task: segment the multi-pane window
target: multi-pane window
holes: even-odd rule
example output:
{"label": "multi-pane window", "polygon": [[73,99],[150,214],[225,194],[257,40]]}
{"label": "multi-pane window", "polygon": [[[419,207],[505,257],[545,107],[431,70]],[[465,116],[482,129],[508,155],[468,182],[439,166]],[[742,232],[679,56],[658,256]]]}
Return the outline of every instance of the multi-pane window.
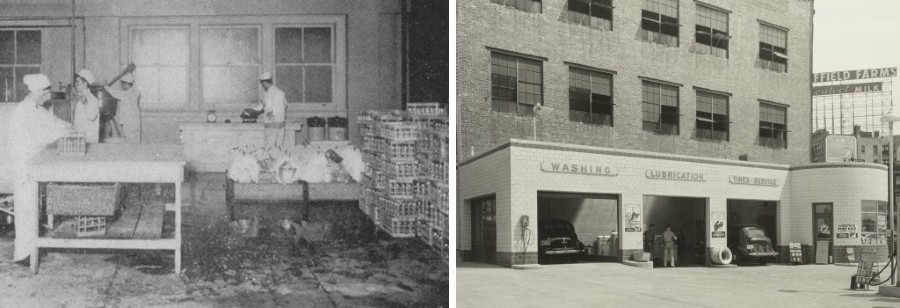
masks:
{"label": "multi-pane window", "polygon": [[328,102],[332,101],[332,74],[334,65],[333,30],[329,27],[280,27],[275,29],[275,80],[279,87],[286,93],[286,97],[289,102],[315,103]]}
{"label": "multi-pane window", "polygon": [[157,27],[139,27],[131,29],[131,60],[136,66],[134,74],[141,91],[141,106],[156,109],[175,109],[183,107],[188,100],[189,42],[189,27],[176,27],[161,26]]}
{"label": "multi-pane window", "polygon": [[697,91],[696,132],[698,138],[729,141],[729,127],[728,96],[701,91]]}
{"label": "multi-pane window", "polygon": [[697,16],[696,33],[695,37],[698,44],[695,49],[696,51],[724,58],[728,58],[728,48],[730,36],[728,34],[728,13],[701,5],[697,7]]}
{"label": "multi-pane window", "polygon": [[680,117],[679,110],[678,87],[649,81],[643,81],[642,86],[642,126],[644,130],[665,134],[679,134],[679,121]]}
{"label": "multi-pane window", "polygon": [[495,52],[491,52],[491,87],[492,109],[496,111],[524,115],[532,115],[534,106],[542,104],[542,61]]}
{"label": "multi-pane window", "polygon": [[29,92],[23,81],[24,75],[39,73],[41,72],[42,57],[41,48],[41,30],[0,30],[0,82],[2,82],[0,90],[0,101],[5,102],[17,102],[22,100]]}
{"label": "multi-pane window", "polygon": [[538,13],[542,13],[541,0],[491,0],[491,2],[522,10]]}
{"label": "multi-pane window", "polygon": [[866,153],[866,149],[865,146],[860,146],[861,152],[861,153],[865,154]]}
{"label": "multi-pane window", "polygon": [[665,45],[678,47],[679,38],[679,9],[678,0],[644,0],[642,13],[641,30],[641,36],[644,41],[653,42]]}
{"label": "multi-pane window", "polygon": [[778,148],[786,148],[787,144],[787,128],[786,107],[764,103],[760,103],[759,137],[760,145]]}
{"label": "multi-pane window", "polygon": [[861,243],[867,245],[886,244],[888,208],[887,203],[882,201],[871,201],[863,200],[861,206],[861,231],[860,229]]}
{"label": "multi-pane window", "polygon": [[605,30],[612,30],[612,19],[613,13],[612,0],[568,0],[568,14],[570,22],[584,25]]}
{"label": "multi-pane window", "polygon": [[760,24],[760,37],[758,65],[762,68],[778,72],[787,72],[787,63],[788,59],[787,52],[787,31],[771,26],[764,24]]}
{"label": "multi-pane window", "polygon": [[569,119],[572,121],[609,126],[613,125],[612,81],[612,75],[578,68],[570,67],[569,92]]}
{"label": "multi-pane window", "polygon": [[258,97],[258,77],[260,73],[260,42],[259,27],[235,27],[205,26],[200,28],[201,52],[201,67],[202,101],[204,105],[245,104],[252,101]]}

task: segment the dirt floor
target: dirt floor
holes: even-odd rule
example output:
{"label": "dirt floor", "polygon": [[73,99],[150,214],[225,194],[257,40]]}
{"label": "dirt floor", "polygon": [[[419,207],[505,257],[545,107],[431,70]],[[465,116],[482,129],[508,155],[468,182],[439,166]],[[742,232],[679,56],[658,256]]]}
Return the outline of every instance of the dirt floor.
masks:
{"label": "dirt floor", "polygon": [[136,307],[159,306],[198,307],[324,307],[334,306],[447,307],[449,298],[448,267],[441,256],[416,239],[392,239],[377,231],[353,203],[322,202],[311,205],[308,222],[322,232],[311,236],[297,237],[295,231],[285,231],[279,223],[284,217],[284,211],[270,211],[263,207],[256,211],[260,226],[255,237],[242,232],[240,225],[230,221],[224,198],[224,177],[220,174],[200,174],[185,185],[183,276],[173,275],[173,254],[164,252],[128,251],[53,251],[42,257],[41,272],[34,277],[26,267],[11,263],[13,233],[7,231],[0,239],[0,307]]}

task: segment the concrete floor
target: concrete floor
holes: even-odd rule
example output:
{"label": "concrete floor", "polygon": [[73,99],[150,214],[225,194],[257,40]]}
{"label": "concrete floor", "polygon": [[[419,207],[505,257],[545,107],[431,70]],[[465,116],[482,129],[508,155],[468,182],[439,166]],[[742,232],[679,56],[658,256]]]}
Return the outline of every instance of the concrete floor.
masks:
{"label": "concrete floor", "polygon": [[[439,254],[429,250],[416,239],[393,239],[374,233],[374,228],[354,204],[320,203],[311,208],[310,222],[329,225],[327,234],[319,234],[322,240],[298,241],[276,225],[261,223],[258,237],[250,238],[241,234],[229,220],[225,201],[224,174],[194,174],[184,188],[184,274],[178,277],[172,273],[172,254],[160,252],[76,251],[52,252],[43,256],[39,274],[35,276],[25,267],[10,263],[14,234],[0,230],[0,307],[342,307],[353,306],[430,307],[447,306],[449,298],[448,267]],[[260,210],[261,221],[278,221],[283,213],[273,214]]]}
{"label": "concrete floor", "polygon": [[733,268],[715,268],[699,267],[640,269],[616,263],[592,263],[547,265],[534,269],[517,270],[478,263],[459,263],[457,269],[457,307],[755,307],[900,307],[900,298],[883,297],[876,294],[877,286],[865,291],[849,290],[849,277],[857,272],[855,267],[828,265],[790,266],[786,265],[744,266]]}

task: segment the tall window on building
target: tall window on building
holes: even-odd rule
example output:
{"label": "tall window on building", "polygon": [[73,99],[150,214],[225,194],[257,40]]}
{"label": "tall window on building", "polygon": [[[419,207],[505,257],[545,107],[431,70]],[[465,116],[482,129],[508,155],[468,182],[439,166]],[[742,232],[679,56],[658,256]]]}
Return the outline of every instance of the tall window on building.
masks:
{"label": "tall window on building", "polygon": [[189,26],[151,26],[149,27],[136,27],[131,29],[131,58],[136,67],[134,74],[141,91],[141,103],[144,108],[161,109],[177,109],[183,107],[188,100],[189,45]]}
{"label": "tall window on building", "polygon": [[729,127],[728,96],[701,91],[697,91],[696,132],[696,138],[726,141],[729,141]]}
{"label": "tall window on building", "polygon": [[764,24],[760,24],[760,35],[758,66],[770,70],[778,72],[787,72],[787,63],[788,59],[787,44],[787,31],[776,27]]}
{"label": "tall window on building", "polygon": [[521,115],[532,115],[534,106],[542,104],[543,91],[542,74],[542,61],[504,54],[496,52],[491,52],[491,87],[492,109],[495,111],[511,113]]}
{"label": "tall window on building", "polygon": [[245,105],[258,97],[258,77],[261,72],[259,27],[250,26],[242,27],[226,26],[204,26],[200,28],[201,42],[201,67],[202,101],[205,106],[226,105]]}
{"label": "tall window on building", "polygon": [[866,153],[866,149],[864,145],[862,146],[860,146],[861,153],[865,154]]}
{"label": "tall window on building", "polygon": [[613,11],[612,0],[568,0],[568,14],[570,22],[605,30],[612,30]]}
{"label": "tall window on building", "polygon": [[642,126],[644,130],[665,134],[671,134],[675,135],[679,134],[679,119],[680,121],[678,94],[678,87],[676,86],[647,81],[643,81],[642,86]]}
{"label": "tall window on building", "polygon": [[728,13],[723,11],[701,5],[697,5],[697,16],[696,33],[695,37],[698,44],[694,50],[703,53],[713,55],[717,57],[728,58],[728,52],[729,40],[730,38],[728,28]]}
{"label": "tall window on building", "polygon": [[786,107],[767,103],[760,103],[759,128],[759,144],[765,146],[777,148],[787,148],[787,128]]}
{"label": "tall window on building", "polygon": [[578,68],[570,67],[569,90],[569,117],[570,121],[609,126],[613,126],[612,80],[612,75],[605,73]]}
{"label": "tall window on building", "polygon": [[328,27],[280,27],[275,29],[275,80],[280,88],[285,92],[288,102],[297,103],[315,103],[330,102],[332,98],[332,75],[334,64],[334,50],[332,42],[332,29]]}
{"label": "tall window on building", "polygon": [[0,29],[0,82],[2,82],[0,90],[0,102],[20,102],[29,92],[23,81],[24,76],[30,74],[40,73],[42,64],[41,51],[41,30],[4,30]]}
{"label": "tall window on building", "polygon": [[533,12],[538,13],[542,13],[541,0],[491,0],[491,2],[515,8],[521,10]]}
{"label": "tall window on building", "polygon": [[863,245],[883,245],[887,243],[887,220],[888,208],[886,202],[878,201],[873,201],[863,200],[861,206],[861,228],[860,236]]}
{"label": "tall window on building", "polygon": [[644,0],[642,13],[641,30],[641,36],[644,41],[653,42],[665,45],[677,47],[679,40],[679,11],[678,0]]}

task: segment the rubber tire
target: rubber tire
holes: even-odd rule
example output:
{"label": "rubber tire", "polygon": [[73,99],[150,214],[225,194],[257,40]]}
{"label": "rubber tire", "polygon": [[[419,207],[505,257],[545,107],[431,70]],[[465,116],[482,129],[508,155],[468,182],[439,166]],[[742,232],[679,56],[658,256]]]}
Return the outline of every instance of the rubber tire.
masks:
{"label": "rubber tire", "polygon": [[733,258],[733,255],[730,249],[726,247],[722,247],[720,252],[719,257],[720,260],[722,265],[726,265],[731,263]]}
{"label": "rubber tire", "polygon": [[712,263],[715,264],[722,264],[722,260],[720,259],[721,255],[720,253],[721,249],[720,247],[716,247],[712,249],[711,254]]}

